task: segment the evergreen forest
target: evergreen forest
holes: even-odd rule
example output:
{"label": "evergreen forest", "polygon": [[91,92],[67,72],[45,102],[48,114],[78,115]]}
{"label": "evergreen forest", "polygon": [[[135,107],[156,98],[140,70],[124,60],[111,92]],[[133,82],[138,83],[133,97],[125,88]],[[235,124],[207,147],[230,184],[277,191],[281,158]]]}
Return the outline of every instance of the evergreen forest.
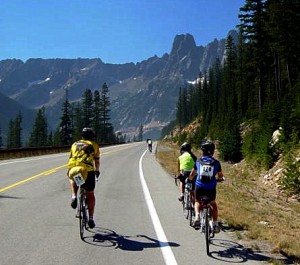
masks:
{"label": "evergreen forest", "polygon": [[[62,105],[60,121],[59,125],[54,132],[48,128],[47,118],[44,107],[43,107],[37,111],[36,116],[28,142],[24,143],[22,141],[22,114],[19,112],[15,119],[11,120],[9,124],[9,129],[7,135],[7,148],[19,148],[24,146],[31,147],[60,146],[68,146],[81,138],[81,132],[84,127],[89,127],[93,128],[96,134],[96,141],[99,143],[115,143],[119,141],[123,141],[122,136],[117,139],[115,135],[113,127],[110,121],[110,100],[108,96],[108,87],[105,82],[100,90],[91,91],[90,89],[86,89],[83,94],[81,101],[70,103],[68,96],[68,91],[66,88],[66,96]],[[2,137],[0,139],[1,146],[3,146]]]}
{"label": "evergreen forest", "polygon": [[[192,135],[184,132],[170,138],[180,144],[187,140],[194,146],[200,146],[201,142],[206,138],[216,141],[222,160],[233,162],[239,162],[242,158],[260,167],[268,169],[273,165],[281,154],[288,155],[290,160],[287,177],[282,183],[296,193],[300,193],[300,182],[299,173],[300,163],[295,152],[299,149],[300,131],[300,31],[300,0],[247,0],[239,13],[240,23],[237,27],[239,34],[239,40],[236,44],[230,35],[226,41],[226,59],[223,63],[217,60],[207,73],[199,73],[196,84],[180,88],[177,109],[176,120],[163,130],[162,135],[168,135],[176,127],[179,131],[196,119],[199,125]],[[275,130],[279,136],[274,142],[270,141]]]}

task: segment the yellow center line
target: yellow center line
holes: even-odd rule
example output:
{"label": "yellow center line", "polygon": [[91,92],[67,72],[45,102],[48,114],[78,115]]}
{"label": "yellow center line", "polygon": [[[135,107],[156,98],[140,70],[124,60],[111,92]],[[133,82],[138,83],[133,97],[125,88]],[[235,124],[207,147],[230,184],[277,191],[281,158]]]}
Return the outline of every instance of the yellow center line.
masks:
{"label": "yellow center line", "polygon": [[[43,176],[49,175],[55,172],[59,169],[66,167],[67,167],[67,164],[65,164],[63,165],[58,167],[45,171],[33,176],[20,181],[8,186],[1,188],[0,189],[0,193],[7,190],[22,184],[37,178]],[[101,155],[105,155],[117,152],[126,149],[130,148],[130,146],[122,148],[121,149],[113,150],[101,153]]]}
{"label": "yellow center line", "polygon": [[0,188],[0,193],[4,191],[12,188],[27,182],[36,178],[40,177],[44,175],[48,175],[58,170],[59,169],[60,169],[67,166],[66,164],[61,166],[60,166],[49,170],[44,172],[42,172],[36,175],[23,180],[15,183],[11,185],[7,186],[3,188]]}

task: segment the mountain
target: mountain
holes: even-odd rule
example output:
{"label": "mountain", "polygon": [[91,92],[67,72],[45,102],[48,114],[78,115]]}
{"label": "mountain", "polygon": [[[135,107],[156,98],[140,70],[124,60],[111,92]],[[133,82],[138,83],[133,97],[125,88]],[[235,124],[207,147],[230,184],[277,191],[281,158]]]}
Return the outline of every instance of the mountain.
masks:
{"label": "mountain", "polygon": [[[61,105],[65,97],[67,88],[70,102],[80,100],[85,89],[97,90],[101,88],[104,82],[108,83],[111,102],[111,120],[116,131],[122,131],[128,135],[132,135],[136,133],[138,127],[143,124],[144,130],[150,137],[157,138],[162,127],[175,117],[177,99],[180,87],[186,86],[188,82],[196,79],[200,72],[204,72],[219,58],[221,62],[224,57],[225,39],[219,40],[215,39],[206,46],[197,46],[193,36],[189,34],[182,34],[175,37],[170,53],[165,53],[162,57],[154,56],[138,63],[114,64],[105,63],[100,59],[86,59],[82,58],[72,59],[30,59],[25,62],[16,59],[0,61],[0,93],[29,109],[35,109],[45,106],[49,125],[52,130],[57,127],[61,113]],[[237,31],[229,31],[230,35],[237,39]],[[0,126],[5,128],[5,122],[1,120]],[[0,106],[0,114],[4,110]]]}
{"label": "mountain", "polygon": [[27,139],[32,128],[32,125],[34,121],[36,113],[36,111],[32,109],[27,108],[23,106],[17,102],[4,95],[0,92],[0,127],[2,131],[4,140],[5,143],[6,141],[6,135],[5,131],[8,127],[10,120],[15,120],[15,119],[20,112],[22,116],[22,129],[23,141]]}

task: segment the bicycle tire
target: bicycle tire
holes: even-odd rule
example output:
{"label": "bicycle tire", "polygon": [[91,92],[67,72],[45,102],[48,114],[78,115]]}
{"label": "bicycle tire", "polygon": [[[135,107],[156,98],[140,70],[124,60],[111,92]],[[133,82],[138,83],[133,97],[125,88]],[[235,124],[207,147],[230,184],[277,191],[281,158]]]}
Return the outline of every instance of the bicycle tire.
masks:
{"label": "bicycle tire", "polygon": [[208,208],[204,209],[205,226],[204,232],[205,236],[206,251],[207,255],[209,255],[209,251],[210,237],[210,229],[208,213],[208,209],[206,209]]}
{"label": "bicycle tire", "polygon": [[83,241],[84,235],[84,231],[86,228],[87,217],[85,201],[85,194],[84,196],[83,191],[80,191],[79,208],[79,222],[80,236]]}
{"label": "bicycle tire", "polygon": [[193,224],[193,216],[195,216],[194,210],[192,206],[193,206],[191,200],[189,206],[190,207],[189,210],[189,225],[192,226]]}
{"label": "bicycle tire", "polygon": [[188,219],[189,219],[189,204],[190,196],[186,191],[184,194],[183,204],[182,202],[183,208],[183,213],[185,218]]}

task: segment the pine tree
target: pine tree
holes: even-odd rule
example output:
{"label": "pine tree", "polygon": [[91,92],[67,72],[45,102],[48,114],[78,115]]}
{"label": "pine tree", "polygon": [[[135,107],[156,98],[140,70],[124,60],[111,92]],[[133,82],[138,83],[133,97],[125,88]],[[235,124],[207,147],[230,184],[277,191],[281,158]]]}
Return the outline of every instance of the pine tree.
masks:
{"label": "pine tree", "polygon": [[14,120],[10,120],[9,125],[9,127],[7,137],[7,148],[18,148],[22,147],[21,133],[22,131],[21,122],[22,124],[22,117],[21,112],[19,112]]}
{"label": "pine tree", "polygon": [[93,110],[93,95],[90,89],[86,89],[83,95],[82,100],[82,114],[83,126],[86,127],[92,127],[93,119],[94,118],[93,115],[94,115]]}
{"label": "pine tree", "polygon": [[113,128],[110,122],[110,100],[108,94],[108,87],[106,83],[105,82],[102,86],[101,92],[100,105],[100,114],[101,130],[102,140],[106,143],[114,140],[114,137]]}
{"label": "pine tree", "polygon": [[93,102],[94,100],[93,109],[94,116],[93,121],[93,128],[95,132],[96,136],[96,142],[100,143],[101,141],[101,100],[100,93],[97,89],[94,93],[94,97]]}
{"label": "pine tree", "polygon": [[138,138],[137,136],[138,141],[143,141],[143,127],[142,123],[139,127],[138,134]]}
{"label": "pine tree", "polygon": [[264,1],[260,0],[246,0],[245,4],[240,10],[239,19],[240,17],[241,23],[239,26],[242,36],[244,43],[247,43],[244,48],[248,49],[248,64],[251,65],[252,71],[255,75],[254,82],[250,79],[251,85],[250,89],[256,88],[257,108],[259,114],[262,110],[262,107],[264,103],[265,92],[264,90],[265,86],[264,81],[265,70],[266,68],[264,59],[265,55],[268,51],[266,47],[266,43],[267,35],[264,28],[265,18],[265,5]]}
{"label": "pine tree", "polygon": [[184,127],[183,122],[183,100],[182,93],[182,89],[180,86],[179,90],[179,94],[177,104],[176,119],[176,123],[178,124],[180,131]]}
{"label": "pine tree", "polygon": [[79,102],[72,104],[72,118],[73,136],[72,134],[73,141],[76,141],[81,138],[81,134],[83,127],[84,129],[83,112],[82,107],[80,102]]}
{"label": "pine tree", "polygon": [[46,146],[48,141],[48,136],[47,129],[48,131],[47,125],[47,121],[45,113],[45,108],[43,107],[37,111],[36,117],[31,134],[30,135],[29,142],[29,146],[34,147],[39,147]]}
{"label": "pine tree", "polygon": [[60,119],[60,123],[59,125],[61,144],[64,145],[71,145],[72,143],[72,135],[73,131],[72,124],[72,109],[68,99],[66,95],[66,98],[62,106],[62,115]]}

